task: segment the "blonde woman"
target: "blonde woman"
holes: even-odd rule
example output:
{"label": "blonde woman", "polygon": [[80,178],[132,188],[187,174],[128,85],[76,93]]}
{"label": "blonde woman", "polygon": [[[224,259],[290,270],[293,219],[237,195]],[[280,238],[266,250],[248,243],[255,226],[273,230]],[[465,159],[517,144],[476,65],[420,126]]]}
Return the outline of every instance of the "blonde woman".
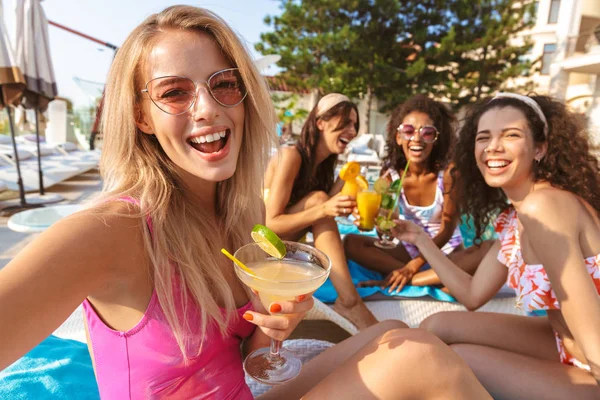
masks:
{"label": "blonde woman", "polygon": [[[90,351],[102,399],[198,398],[249,399],[253,397],[244,381],[242,353],[267,345],[269,338],[285,339],[312,305],[312,298],[278,303],[282,313],[272,316],[250,300],[248,293],[235,277],[231,264],[219,254],[220,247],[235,249],[249,241],[250,228],[263,218],[260,196],[262,160],[266,160],[275,120],[267,87],[235,34],[220,18],[201,8],[174,6],[148,18],[130,34],[116,56],[107,81],[103,130],[105,138],[101,168],[105,184],[102,199],[97,205],[58,222],[26,248],[0,272],[0,369],[5,368],[51,333],[83,302]],[[349,398],[440,398],[445,393],[458,393],[454,398],[485,398],[485,392],[459,357],[428,333],[404,329],[401,322],[387,322],[375,326],[318,356],[297,379],[266,394],[265,398]],[[388,371],[402,375],[410,385],[389,385]],[[426,385],[424,381],[436,377],[437,386]],[[406,360],[420,359],[413,367]]]}

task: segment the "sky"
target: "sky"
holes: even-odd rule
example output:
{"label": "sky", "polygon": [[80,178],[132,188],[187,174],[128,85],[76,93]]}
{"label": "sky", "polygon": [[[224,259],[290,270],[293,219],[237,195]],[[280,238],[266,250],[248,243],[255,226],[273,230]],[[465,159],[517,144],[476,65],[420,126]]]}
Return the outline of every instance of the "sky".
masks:
{"label": "sky", "polygon": [[[254,58],[261,58],[260,54],[254,50],[254,44],[260,41],[260,33],[272,30],[262,22],[266,15],[280,15],[279,0],[207,0],[203,1],[133,0],[43,0],[42,3],[47,19],[106,42],[120,46],[131,31],[149,15],[174,4],[187,4],[207,8],[219,15],[232,27],[245,42]],[[98,44],[53,26],[48,26],[50,48],[59,95],[70,99],[78,106],[90,105],[90,97],[73,81],[74,76],[84,80],[104,83],[114,52]],[[14,39],[15,29],[15,7],[18,0],[0,0],[3,2],[4,18],[9,35]]]}

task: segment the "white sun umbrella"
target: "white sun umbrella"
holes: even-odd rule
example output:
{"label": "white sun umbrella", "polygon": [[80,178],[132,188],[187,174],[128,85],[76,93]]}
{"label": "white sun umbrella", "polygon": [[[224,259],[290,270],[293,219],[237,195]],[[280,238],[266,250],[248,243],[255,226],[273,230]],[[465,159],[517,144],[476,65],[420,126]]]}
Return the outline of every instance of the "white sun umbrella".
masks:
{"label": "white sun umbrella", "polygon": [[0,108],[6,108],[8,116],[14,154],[14,160],[17,173],[17,181],[19,189],[20,203],[20,207],[8,207],[1,210],[4,212],[9,211],[9,209],[26,208],[27,206],[20,167],[15,137],[13,114],[12,106],[13,107],[21,102],[22,94],[25,87],[25,81],[23,75],[16,62],[7,32],[4,19],[4,13],[2,3],[0,0],[0,102]]}
{"label": "white sun umbrella", "polygon": [[[23,73],[26,82],[26,86],[23,96],[22,105],[35,111],[36,140],[38,148],[39,183],[40,195],[44,197],[43,176],[39,143],[39,114],[47,109],[48,103],[57,96],[57,87],[50,52],[48,33],[48,21],[39,0],[18,0],[16,10],[16,45],[15,52],[17,64]],[[61,201],[62,197],[55,195],[45,197],[44,202]]]}
{"label": "white sun umbrella", "polygon": [[257,67],[261,72],[265,70],[272,65],[276,63],[281,59],[281,55],[267,55],[255,60],[254,62]]}

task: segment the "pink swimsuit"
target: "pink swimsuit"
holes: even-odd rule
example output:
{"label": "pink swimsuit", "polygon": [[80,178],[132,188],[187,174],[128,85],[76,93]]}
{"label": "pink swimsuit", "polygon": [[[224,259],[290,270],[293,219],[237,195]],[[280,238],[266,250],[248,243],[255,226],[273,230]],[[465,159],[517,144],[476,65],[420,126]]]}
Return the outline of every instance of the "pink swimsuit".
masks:
{"label": "pink swimsuit", "polygon": [[[511,207],[500,214],[496,220],[495,225],[501,245],[498,260],[509,268],[507,285],[515,290],[517,295],[516,306],[529,312],[534,313],[540,310],[547,310],[560,309],[560,305],[553,290],[546,272],[542,265],[529,265],[524,262],[521,252],[517,214],[515,209]],[[555,336],[560,359],[562,363],[576,366],[589,371],[590,367],[573,356],[567,351],[559,335],[555,331]],[[600,294],[600,254],[585,259],[585,265],[598,293]]]}
{"label": "pink swimsuit", "polygon": [[[125,332],[117,331],[110,328],[101,320],[90,302],[86,299],[83,304],[91,341],[100,396],[103,400],[144,399],[250,399],[254,398],[245,382],[240,345],[243,339],[251,335],[256,326],[241,318],[242,314],[251,308],[251,303],[237,309],[228,327],[228,333],[224,338],[215,325],[209,325],[204,336],[200,335],[200,313],[196,307],[189,307],[185,317],[191,327],[195,327],[186,336],[186,346],[190,359],[185,360],[159,303],[157,295],[153,292],[147,309],[139,323],[131,329]],[[201,343],[203,347],[199,355],[194,357]],[[177,311],[183,313],[180,305]],[[123,200],[136,203],[130,199]]]}

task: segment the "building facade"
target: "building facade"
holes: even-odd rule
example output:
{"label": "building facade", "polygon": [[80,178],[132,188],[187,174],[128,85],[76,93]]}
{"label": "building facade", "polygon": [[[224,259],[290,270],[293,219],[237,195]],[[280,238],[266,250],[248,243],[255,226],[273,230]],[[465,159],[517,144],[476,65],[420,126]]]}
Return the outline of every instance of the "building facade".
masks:
{"label": "building facade", "polygon": [[532,76],[536,92],[540,94],[549,94],[563,100],[572,110],[586,118],[590,129],[596,141],[600,143],[600,0],[538,0],[535,25],[532,29],[524,33],[533,43],[530,59],[542,61],[539,70]]}

